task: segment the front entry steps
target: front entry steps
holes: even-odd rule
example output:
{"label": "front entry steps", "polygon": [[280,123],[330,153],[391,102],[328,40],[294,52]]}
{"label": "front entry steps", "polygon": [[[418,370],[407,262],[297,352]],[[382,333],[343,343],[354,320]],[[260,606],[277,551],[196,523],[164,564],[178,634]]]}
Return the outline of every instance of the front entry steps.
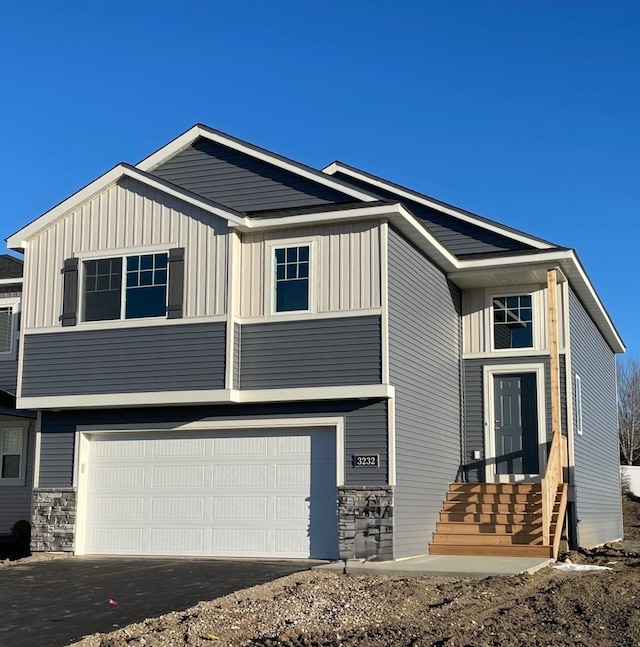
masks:
{"label": "front entry steps", "polygon": [[[558,519],[564,485],[558,488],[558,494],[553,512],[550,545],[543,544],[542,515],[542,493],[540,483],[451,483],[429,551],[433,555],[518,556],[553,557],[553,540],[558,524]],[[562,530],[561,522],[558,531]]]}

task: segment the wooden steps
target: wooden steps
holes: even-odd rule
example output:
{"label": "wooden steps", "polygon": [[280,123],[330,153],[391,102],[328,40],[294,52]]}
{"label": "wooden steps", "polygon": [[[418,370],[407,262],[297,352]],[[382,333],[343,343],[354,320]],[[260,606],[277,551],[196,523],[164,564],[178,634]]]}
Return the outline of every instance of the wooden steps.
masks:
{"label": "wooden steps", "polygon": [[[540,483],[453,483],[447,493],[429,552],[435,555],[517,556],[548,557],[553,556],[553,545],[544,545],[542,527],[542,496]],[[552,538],[555,531],[560,503],[558,499],[556,505]]]}

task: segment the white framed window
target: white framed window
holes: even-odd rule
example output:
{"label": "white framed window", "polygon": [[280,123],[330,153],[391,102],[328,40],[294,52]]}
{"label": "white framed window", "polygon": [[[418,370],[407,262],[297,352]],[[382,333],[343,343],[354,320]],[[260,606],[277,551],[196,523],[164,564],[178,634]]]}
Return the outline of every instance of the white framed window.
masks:
{"label": "white framed window", "polygon": [[311,313],[315,311],[313,282],[317,263],[315,251],[316,245],[314,239],[292,239],[284,241],[274,241],[268,248],[269,266],[267,271],[269,277],[267,285],[271,293],[271,314],[281,314]]}
{"label": "white framed window", "polygon": [[105,258],[87,258],[82,261],[82,285],[81,289],[82,303],[82,322],[162,317],[167,315],[168,259],[168,251],[113,256]]}
{"label": "white framed window", "polygon": [[577,373],[575,376],[575,395],[576,417],[576,431],[579,435],[583,435],[583,418],[582,401],[581,378]]}
{"label": "white framed window", "polygon": [[17,296],[10,298],[0,298],[0,360],[14,360],[16,356],[17,342],[19,304],[20,300]]}
{"label": "white framed window", "polygon": [[533,295],[529,293],[498,293],[491,296],[491,326],[492,350],[534,349],[535,345],[534,336],[534,312]]}
{"label": "white framed window", "polygon": [[0,485],[19,485],[25,482],[26,435],[24,427],[4,427],[0,429]]}

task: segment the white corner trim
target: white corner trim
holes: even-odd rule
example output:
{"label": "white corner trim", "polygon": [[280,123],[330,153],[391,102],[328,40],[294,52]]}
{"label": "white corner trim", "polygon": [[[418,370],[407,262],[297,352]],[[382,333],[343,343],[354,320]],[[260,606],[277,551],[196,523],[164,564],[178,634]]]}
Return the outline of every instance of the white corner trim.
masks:
{"label": "white corner trim", "polygon": [[498,223],[494,224],[472,216],[452,206],[446,206],[428,198],[428,197],[412,191],[399,188],[381,179],[375,179],[368,175],[351,168],[344,166],[338,162],[335,162],[321,170],[330,175],[339,172],[395,194],[419,203],[463,221],[526,244],[538,249],[549,249],[554,246],[523,234],[519,234],[501,226]]}
{"label": "white corner trim", "polygon": [[388,483],[391,487],[396,485],[396,439],[395,416],[395,397],[388,399],[388,446],[387,450],[388,464]]}
{"label": "white corner trim", "polygon": [[349,186],[326,174],[306,166],[296,164],[292,161],[231,137],[227,136],[220,132],[210,130],[198,124],[190,129],[137,164],[136,167],[144,171],[150,171],[169,158],[173,156],[190,145],[199,137],[220,144],[254,158],[268,163],[333,189],[346,195],[365,201],[374,201],[379,199],[366,191]]}
{"label": "white corner trim", "polygon": [[386,384],[390,383],[389,337],[389,269],[388,246],[388,222],[384,221],[380,227],[380,250],[379,254],[380,262],[380,269],[381,313],[381,360],[382,382]]}
{"label": "white corner trim", "polygon": [[244,403],[281,402],[315,400],[374,399],[387,399],[394,396],[395,391],[393,386],[382,384],[369,385],[253,390],[242,391],[230,389],[151,392],[96,394],[84,395],[19,397],[17,403],[18,408],[56,410],[60,409],[81,408],[137,407],[159,405],[192,405],[222,403]]}

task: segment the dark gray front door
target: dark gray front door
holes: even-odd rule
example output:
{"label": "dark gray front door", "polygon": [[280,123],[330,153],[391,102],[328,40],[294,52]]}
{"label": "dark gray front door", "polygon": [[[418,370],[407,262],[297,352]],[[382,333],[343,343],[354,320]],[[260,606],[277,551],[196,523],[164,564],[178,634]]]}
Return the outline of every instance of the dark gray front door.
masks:
{"label": "dark gray front door", "polygon": [[537,396],[536,373],[518,373],[494,376],[495,445],[496,474],[539,474]]}

